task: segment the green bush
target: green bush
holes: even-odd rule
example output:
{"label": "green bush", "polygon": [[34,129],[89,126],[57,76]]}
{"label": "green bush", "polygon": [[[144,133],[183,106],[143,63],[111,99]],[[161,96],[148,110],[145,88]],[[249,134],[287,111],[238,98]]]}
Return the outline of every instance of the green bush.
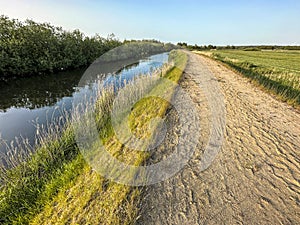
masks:
{"label": "green bush", "polygon": [[97,35],[91,37],[87,37],[78,30],[70,31],[65,31],[60,27],[53,26],[48,23],[37,23],[31,20],[27,20],[23,22],[0,15],[0,77],[19,76],[24,76],[48,73],[81,67],[90,64],[94,60],[105,52],[121,44],[113,35],[104,38]]}

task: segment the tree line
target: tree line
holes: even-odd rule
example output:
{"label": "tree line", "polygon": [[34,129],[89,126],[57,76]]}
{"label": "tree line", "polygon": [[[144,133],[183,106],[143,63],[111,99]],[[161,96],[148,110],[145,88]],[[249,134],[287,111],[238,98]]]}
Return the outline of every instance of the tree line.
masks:
{"label": "tree line", "polygon": [[122,44],[113,34],[105,38],[102,37],[97,34],[91,37],[86,36],[78,30],[70,31],[66,31],[59,27],[53,26],[48,23],[37,23],[31,20],[27,20],[23,22],[15,19],[11,19],[2,15],[0,19],[0,78],[16,76],[26,76],[38,74],[50,73],[58,71],[72,69],[84,66],[90,64],[98,57],[107,51]]}
{"label": "tree line", "polygon": [[300,46],[288,46],[268,45],[260,45],[238,46],[230,45],[224,46],[208,45],[204,45],[200,46],[196,44],[195,45],[191,45],[185,42],[178,42],[177,45],[181,47],[186,48],[190,50],[200,50],[198,51],[205,50],[210,50],[215,49],[220,50],[233,49],[249,51],[271,50],[300,50]]}
{"label": "tree line", "polygon": [[150,56],[152,55],[171,51],[171,50],[179,48],[179,47],[173,44],[169,43],[163,43],[159,41],[155,40],[147,40],[143,39],[145,40],[133,40],[129,41],[125,40],[123,45],[112,50],[100,57],[99,61],[105,62],[109,62],[122,60],[127,59],[137,59]]}

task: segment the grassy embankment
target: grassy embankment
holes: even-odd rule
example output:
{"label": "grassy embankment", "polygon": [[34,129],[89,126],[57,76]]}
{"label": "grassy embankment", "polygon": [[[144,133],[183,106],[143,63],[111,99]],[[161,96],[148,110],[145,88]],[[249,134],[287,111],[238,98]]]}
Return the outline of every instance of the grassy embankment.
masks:
{"label": "grassy embankment", "polygon": [[282,100],[287,102],[295,107],[299,107],[300,103],[300,51],[294,51],[290,50],[282,51],[284,50],[276,51],[262,51],[258,50],[254,51],[232,50],[215,50],[217,51],[198,52],[198,53],[207,55],[227,65],[231,68],[249,78],[269,92],[276,95]]}
{"label": "grassy embankment", "polygon": [[[43,138],[42,144],[38,148],[26,161],[14,166],[11,170],[4,169],[0,172],[2,185],[0,191],[0,224],[7,224],[114,224],[131,224],[135,221],[140,193],[139,188],[115,183],[106,179],[92,169],[84,159],[77,146],[73,126],[68,125],[61,135],[54,134],[51,138]],[[111,124],[109,113],[113,99],[113,94],[106,92],[99,99],[99,103],[96,109],[96,119],[100,137],[107,150],[118,159],[134,165],[142,165],[149,156],[148,152],[135,151],[127,148],[118,142]],[[167,101],[157,98],[146,98],[135,104],[129,118],[130,126],[139,137],[144,138],[148,136],[149,123],[150,119],[158,116],[163,117],[169,105]],[[172,53],[176,66],[168,69],[164,77],[178,83],[187,61],[187,56],[182,52]],[[165,91],[170,99],[172,95],[172,89],[161,80],[151,87],[150,93]],[[16,156],[12,155],[7,163],[12,165]]]}

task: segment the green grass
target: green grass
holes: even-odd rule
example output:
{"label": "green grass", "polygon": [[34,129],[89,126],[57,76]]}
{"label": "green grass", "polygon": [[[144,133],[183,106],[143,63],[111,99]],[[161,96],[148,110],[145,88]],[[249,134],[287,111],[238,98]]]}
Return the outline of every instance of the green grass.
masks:
{"label": "green grass", "polygon": [[281,99],[295,106],[300,106],[300,51],[285,50],[277,51],[254,51],[232,50],[218,50],[205,53],[213,58],[226,64],[237,71],[256,82],[270,92],[276,95]]}
{"label": "green grass", "polygon": [[[69,124],[62,133],[42,142],[41,146],[22,163],[9,169],[1,169],[0,176],[3,184],[0,190],[0,224],[131,224],[135,222],[139,199],[141,193],[139,188],[115,183],[104,178],[99,174],[87,163],[76,145],[74,127]],[[106,92],[99,99],[96,109],[96,119],[99,131],[99,135],[107,150],[119,160],[135,165],[142,165],[150,156],[148,152],[135,151],[125,147],[116,137],[108,113],[111,109],[113,97],[112,93]],[[149,124],[150,118],[163,117],[169,105],[168,101],[159,98],[151,99],[146,98],[136,103],[131,113],[129,122],[132,129],[139,130],[140,138],[149,137]],[[165,78],[178,82],[187,61],[186,53],[175,51],[170,56],[175,62],[175,66],[166,71]],[[157,93],[163,90],[169,93],[167,97],[171,99],[173,90],[162,80],[151,86],[150,93]]]}
{"label": "green grass", "polygon": [[4,224],[26,224],[32,217],[36,213],[43,207],[44,203],[53,197],[61,187],[68,183],[78,175],[83,167],[84,161],[79,155],[79,151],[75,143],[74,134],[73,130],[69,127],[67,127],[59,139],[49,141],[38,148],[35,154],[31,155],[26,161],[11,169],[5,171],[4,168],[1,172],[1,177],[4,184],[1,188],[0,193],[1,198],[0,205],[0,222]]}

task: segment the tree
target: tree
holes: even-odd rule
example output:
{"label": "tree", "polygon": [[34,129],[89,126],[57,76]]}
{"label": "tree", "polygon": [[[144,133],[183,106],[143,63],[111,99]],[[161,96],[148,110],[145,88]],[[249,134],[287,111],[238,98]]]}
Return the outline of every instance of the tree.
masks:
{"label": "tree", "polygon": [[0,77],[17,76],[26,76],[34,74],[51,73],[55,71],[76,68],[89,64],[105,52],[120,45],[122,43],[112,34],[105,38],[101,37],[97,34],[93,37],[86,37],[83,33],[78,30],[70,31],[65,31],[60,27],[53,26],[48,23],[37,23],[31,20],[27,20],[23,22],[0,15]]}

